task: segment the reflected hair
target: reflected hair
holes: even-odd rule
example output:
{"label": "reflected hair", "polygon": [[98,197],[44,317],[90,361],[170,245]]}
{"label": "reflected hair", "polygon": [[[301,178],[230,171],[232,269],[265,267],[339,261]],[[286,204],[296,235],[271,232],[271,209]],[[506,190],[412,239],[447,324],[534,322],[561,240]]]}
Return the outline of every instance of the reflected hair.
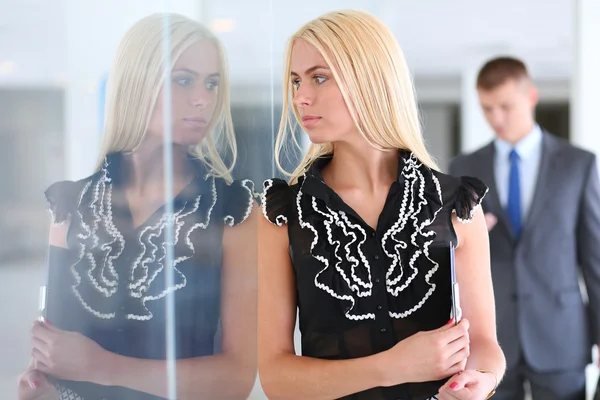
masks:
{"label": "reflected hair", "polygon": [[[159,95],[165,79],[182,53],[191,46],[202,41],[209,41],[216,46],[220,59],[220,71],[221,77],[215,111],[207,127],[206,134],[200,143],[190,148],[189,152],[203,162],[214,176],[223,178],[231,183],[231,173],[237,157],[237,149],[231,114],[228,72],[224,49],[220,42],[209,29],[200,23],[182,15],[161,13],[149,15],[134,24],[122,38],[110,71],[107,88],[104,123],[101,147],[96,169],[100,169],[107,155],[114,152],[132,152],[138,147],[144,138]],[[166,66],[167,56],[163,49],[164,41],[170,39],[170,65]],[[225,158],[230,159],[230,165],[226,165]]]}
{"label": "reflected hair", "polygon": [[291,78],[291,59],[294,43],[300,39],[314,46],[324,58],[332,72],[348,109],[355,111],[350,113],[361,136],[373,147],[380,150],[410,150],[420,162],[432,169],[438,169],[437,164],[427,150],[422,134],[413,81],[402,51],[392,32],[377,18],[366,12],[355,10],[345,10],[325,14],[307,23],[290,38],[286,50],[283,87],[283,111],[275,146],[275,159],[278,167],[294,184],[314,160],[324,155],[333,154],[333,143],[318,144],[312,143],[300,164],[291,174],[282,167],[280,157],[290,139],[301,149],[294,131],[293,113],[298,124],[301,119],[297,107],[293,102],[294,90]]}

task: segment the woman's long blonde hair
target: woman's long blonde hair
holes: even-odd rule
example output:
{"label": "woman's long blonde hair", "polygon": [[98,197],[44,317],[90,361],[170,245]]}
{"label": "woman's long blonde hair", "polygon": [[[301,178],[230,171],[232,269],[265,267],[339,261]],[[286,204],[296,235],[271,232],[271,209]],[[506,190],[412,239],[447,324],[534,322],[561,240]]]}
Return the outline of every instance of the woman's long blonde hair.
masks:
{"label": "woman's long blonde hair", "polygon": [[[219,83],[217,106],[210,122],[207,127],[207,133],[202,141],[191,149],[190,153],[202,160],[215,176],[231,181],[231,171],[237,157],[237,149],[231,116],[228,71],[224,50],[218,39],[204,26],[198,22],[178,14],[154,14],[144,18],[133,25],[120,42],[109,76],[107,88],[104,124],[100,154],[97,164],[97,170],[101,168],[105,158],[109,153],[134,151],[143,140],[165,77],[183,52],[195,43],[208,40],[215,45],[220,56],[221,79]],[[170,54],[165,54],[163,47],[165,40],[169,40]],[[231,159],[231,165],[227,166],[223,159],[224,155]],[[165,65],[169,57],[172,65]]]}
{"label": "woman's long blonde hair", "polygon": [[297,40],[303,40],[315,47],[325,59],[339,87],[348,109],[357,111],[351,114],[361,136],[373,147],[381,150],[402,149],[411,151],[418,160],[431,169],[438,169],[436,163],[427,150],[423,139],[412,78],[401,49],[393,34],[382,22],[372,15],[363,11],[347,10],[328,13],[311,21],[305,25],[290,38],[286,53],[283,81],[283,111],[275,147],[275,157],[277,165],[282,172],[290,177],[290,182],[294,183],[307,167],[318,157],[333,153],[332,143],[310,145],[304,158],[296,169],[290,174],[282,167],[280,158],[282,151],[290,138],[301,148],[294,134],[294,122],[291,116],[290,107],[298,122],[301,118],[292,99],[294,92],[290,76],[292,48]]}

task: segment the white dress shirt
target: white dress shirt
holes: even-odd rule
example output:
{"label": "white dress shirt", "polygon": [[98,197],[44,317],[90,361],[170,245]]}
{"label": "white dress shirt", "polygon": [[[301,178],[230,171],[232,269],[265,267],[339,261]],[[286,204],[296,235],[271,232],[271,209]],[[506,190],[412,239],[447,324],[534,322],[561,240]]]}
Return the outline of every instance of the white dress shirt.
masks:
{"label": "white dress shirt", "polygon": [[498,138],[494,141],[495,149],[495,155],[494,166],[496,185],[500,202],[503,208],[506,209],[509,193],[510,153],[514,147],[519,157],[519,174],[521,201],[522,220],[525,221],[531,206],[533,199],[538,176],[542,149],[542,132],[540,127],[536,124],[530,133],[515,145]]}

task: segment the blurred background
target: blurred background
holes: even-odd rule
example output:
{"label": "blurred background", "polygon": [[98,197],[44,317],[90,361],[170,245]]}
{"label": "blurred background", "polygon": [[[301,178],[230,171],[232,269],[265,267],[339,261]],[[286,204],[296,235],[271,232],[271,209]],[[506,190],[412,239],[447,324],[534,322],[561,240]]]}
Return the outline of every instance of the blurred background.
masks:
{"label": "blurred background", "polygon": [[[598,154],[600,148],[595,118],[600,90],[600,3],[596,0],[505,0],[501,2],[470,0],[305,0],[299,3],[288,0],[84,0],[0,0],[0,317],[0,399],[15,399],[17,375],[27,366],[29,353],[29,329],[37,314],[38,290],[44,279],[49,218],[43,194],[44,189],[55,180],[83,178],[91,173],[98,149],[102,111],[103,84],[120,38],[135,21],[153,12],[172,11],[197,19],[211,26],[226,46],[232,82],[232,112],[238,137],[240,160],[236,175],[250,178],[258,183],[277,174],[271,155],[281,109],[281,88],[284,46],[288,37],[304,23],[325,12],[345,8],[359,8],[374,13],[394,31],[414,74],[427,144],[444,169],[459,152],[474,150],[492,139],[492,133],[481,115],[474,84],[476,72],[484,60],[497,55],[513,55],[525,60],[541,94],[536,120],[546,129]],[[252,398],[264,399],[258,386]],[[596,369],[590,367],[590,382]]]}

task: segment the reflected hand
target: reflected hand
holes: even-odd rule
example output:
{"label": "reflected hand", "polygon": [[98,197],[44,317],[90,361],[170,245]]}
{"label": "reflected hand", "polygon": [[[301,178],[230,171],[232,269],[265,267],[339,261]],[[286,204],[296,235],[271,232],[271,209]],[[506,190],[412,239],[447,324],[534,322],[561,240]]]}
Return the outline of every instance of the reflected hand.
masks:
{"label": "reflected hand", "polygon": [[438,400],[485,400],[495,387],[496,383],[495,379],[492,374],[479,372],[475,370],[470,369],[457,374],[450,378],[445,385],[440,388],[438,395]]}
{"label": "reflected hand", "polygon": [[36,369],[42,372],[60,379],[92,382],[102,384],[110,369],[109,360],[110,354],[95,342],[79,333],[61,330],[46,322],[36,321],[32,330],[32,355],[35,361]]}
{"label": "reflected hand", "polygon": [[32,358],[28,367],[19,378],[18,383],[18,400],[58,400],[58,394],[53,386],[47,381],[45,374],[35,369],[35,362]]}

